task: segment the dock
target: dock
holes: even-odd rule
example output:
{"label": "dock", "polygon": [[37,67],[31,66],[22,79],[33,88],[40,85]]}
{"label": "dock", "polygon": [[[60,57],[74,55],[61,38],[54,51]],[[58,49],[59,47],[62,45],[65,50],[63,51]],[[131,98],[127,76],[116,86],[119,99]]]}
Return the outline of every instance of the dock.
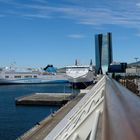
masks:
{"label": "dock", "polygon": [[[90,89],[95,85],[91,85],[91,86],[87,88],[78,94],[67,93],[65,97],[66,99],[66,96],[70,99],[66,104],[61,107],[58,111],[54,112],[45,118],[41,121],[36,124],[36,125],[19,137],[18,136],[17,140],[42,140],[57,126],[63,118],[69,114],[69,113],[77,104],[87,93],[89,89]],[[17,98],[19,99],[17,100],[22,99],[24,98],[25,99],[24,97],[27,97],[25,96],[23,97]],[[61,96],[62,93],[57,93],[58,96]],[[51,93],[52,96],[56,95],[56,93],[54,94]],[[31,97],[33,97],[32,95]],[[64,96],[64,93],[63,94]],[[28,97],[29,99],[29,96]]]}
{"label": "dock", "polygon": [[85,94],[82,93],[78,95],[73,99],[71,100],[66,104],[62,107],[56,112],[52,114],[51,114],[43,120],[37,124],[32,128],[24,134],[16,139],[19,140],[43,140],[52,130],[69,112],[81,99],[82,98],[83,98]]}
{"label": "dock", "polygon": [[56,93],[58,94],[54,93],[37,93],[29,95],[16,98],[15,101],[16,105],[34,105],[49,106],[61,106],[65,104],[72,99],[75,98],[76,94],[68,93]]}

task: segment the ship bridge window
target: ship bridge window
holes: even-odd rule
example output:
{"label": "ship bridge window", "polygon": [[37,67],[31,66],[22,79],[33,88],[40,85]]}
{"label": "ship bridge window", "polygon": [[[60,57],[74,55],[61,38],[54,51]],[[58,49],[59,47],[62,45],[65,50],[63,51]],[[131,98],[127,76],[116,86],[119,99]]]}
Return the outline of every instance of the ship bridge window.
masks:
{"label": "ship bridge window", "polygon": [[37,78],[36,74],[35,76],[34,74],[34,78]]}
{"label": "ship bridge window", "polygon": [[30,75],[27,75],[23,77],[27,78],[32,78],[32,76]]}
{"label": "ship bridge window", "polygon": [[5,78],[9,78],[9,76],[5,76]]}
{"label": "ship bridge window", "polygon": [[15,78],[21,78],[21,76],[17,76],[19,75],[15,76],[13,77]]}

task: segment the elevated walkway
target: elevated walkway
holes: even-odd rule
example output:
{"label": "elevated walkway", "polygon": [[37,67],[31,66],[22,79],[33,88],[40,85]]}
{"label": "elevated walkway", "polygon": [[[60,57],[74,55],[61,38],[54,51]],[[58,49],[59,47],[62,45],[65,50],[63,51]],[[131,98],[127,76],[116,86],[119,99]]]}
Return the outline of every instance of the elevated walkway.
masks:
{"label": "elevated walkway", "polygon": [[[104,100],[103,92],[105,88],[105,76],[86,94],[77,104],[63,119],[49,134],[45,139],[46,140],[63,140],[72,139],[74,140],[82,138],[84,140],[90,136],[91,130],[93,130],[97,128],[98,122],[97,124],[100,115],[103,110],[103,98]],[[96,134],[91,134],[94,135]],[[95,124],[97,125],[94,125]]]}
{"label": "elevated walkway", "polygon": [[130,91],[118,83],[114,80],[106,76],[103,76],[101,80],[90,90],[64,118],[61,121],[45,138],[44,140],[139,140],[140,138],[140,98],[138,97]]}

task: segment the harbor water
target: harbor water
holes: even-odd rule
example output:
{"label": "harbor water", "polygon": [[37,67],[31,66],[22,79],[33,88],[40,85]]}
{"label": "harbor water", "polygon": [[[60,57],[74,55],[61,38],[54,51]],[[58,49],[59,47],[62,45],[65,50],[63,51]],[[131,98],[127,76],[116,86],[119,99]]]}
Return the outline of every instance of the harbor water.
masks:
{"label": "harbor water", "polygon": [[45,118],[46,117],[52,112],[58,109],[58,107],[52,106],[51,107],[47,106],[16,106],[15,103],[15,98],[26,95],[39,92],[44,93],[71,93],[76,94],[80,91],[78,90],[74,90],[67,84],[37,84],[39,85],[33,84],[35,85],[0,85],[0,140],[14,140],[21,135],[31,128],[38,122]]}

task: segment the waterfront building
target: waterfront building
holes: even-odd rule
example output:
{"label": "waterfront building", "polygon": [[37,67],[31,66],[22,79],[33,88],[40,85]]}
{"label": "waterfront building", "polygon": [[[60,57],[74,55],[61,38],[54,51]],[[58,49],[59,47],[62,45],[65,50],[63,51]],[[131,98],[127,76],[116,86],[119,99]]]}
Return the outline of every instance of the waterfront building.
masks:
{"label": "waterfront building", "polygon": [[126,75],[129,76],[140,76],[140,67],[135,67],[131,66],[133,67],[128,67],[126,70]]}
{"label": "waterfront building", "polygon": [[127,64],[128,63],[123,62],[119,63],[121,62],[113,62],[115,63],[111,63],[108,68],[108,73],[125,73],[126,72]]}
{"label": "waterfront building", "polygon": [[95,35],[95,55],[96,59],[95,57],[96,63],[96,74],[105,74],[108,70],[109,65],[112,63],[113,59],[112,56],[113,58],[112,53],[112,35],[111,33],[108,33],[104,34],[99,34]]}

